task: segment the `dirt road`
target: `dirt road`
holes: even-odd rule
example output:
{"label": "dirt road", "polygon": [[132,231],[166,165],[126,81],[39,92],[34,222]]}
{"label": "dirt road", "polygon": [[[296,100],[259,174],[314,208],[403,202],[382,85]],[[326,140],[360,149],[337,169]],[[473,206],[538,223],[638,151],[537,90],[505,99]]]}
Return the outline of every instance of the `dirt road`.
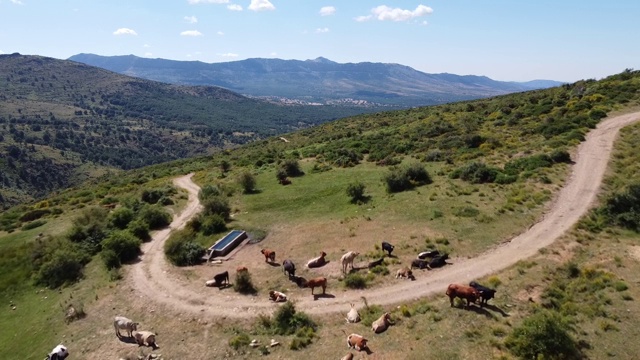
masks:
{"label": "dirt road", "polygon": [[[365,296],[370,304],[389,305],[443,293],[449,283],[462,283],[497,272],[535,254],[538,250],[551,244],[574,224],[588,211],[596,198],[608,162],[615,138],[620,128],[640,120],[640,111],[607,119],[587,135],[586,140],[579,146],[571,175],[540,221],[523,233],[495,248],[475,258],[457,261],[455,266],[450,266],[411,282],[407,281],[376,289],[359,291],[351,291],[332,297],[324,297],[314,300],[311,296],[295,300],[297,308],[311,314],[342,312],[348,311],[350,303],[359,301],[361,296]],[[174,219],[169,228],[154,234],[152,241],[144,245],[142,261],[132,266],[129,277],[130,285],[140,296],[165,305],[176,311],[205,315],[243,318],[255,316],[260,313],[269,313],[278,306],[269,302],[265,296],[254,297],[237,295],[231,291],[222,291],[214,295],[209,291],[195,292],[182,284],[180,280],[172,274],[164,256],[163,245],[172,230],[184,227],[185,223],[201,209],[197,196],[199,189],[191,180],[192,174],[174,180],[175,184],[189,191],[188,204],[181,214]]]}

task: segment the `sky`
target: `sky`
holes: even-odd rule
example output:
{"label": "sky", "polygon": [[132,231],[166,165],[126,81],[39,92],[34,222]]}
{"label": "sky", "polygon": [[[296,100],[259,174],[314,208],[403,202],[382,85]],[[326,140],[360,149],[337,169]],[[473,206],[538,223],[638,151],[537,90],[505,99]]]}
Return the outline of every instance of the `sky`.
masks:
{"label": "sky", "polygon": [[18,53],[65,59],[81,52],[107,56],[131,54],[142,57],[213,63],[235,61],[251,58],[272,58],[304,60],[322,57],[340,63],[377,62],[402,64],[427,73],[451,73],[461,75],[481,75],[503,81],[524,81],[542,79],[571,82],[583,79],[599,79],[631,68],[640,70],[640,1],[636,0],[417,0],[84,0],[0,0],[0,54]]}

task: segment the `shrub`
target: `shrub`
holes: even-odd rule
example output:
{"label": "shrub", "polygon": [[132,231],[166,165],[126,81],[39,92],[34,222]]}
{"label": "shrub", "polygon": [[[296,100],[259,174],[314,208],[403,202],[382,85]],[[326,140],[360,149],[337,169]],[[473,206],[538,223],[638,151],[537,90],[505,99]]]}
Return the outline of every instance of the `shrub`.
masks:
{"label": "shrub", "polygon": [[203,217],[201,224],[199,228],[203,233],[205,235],[210,235],[221,232],[227,229],[226,224],[224,219],[221,215],[217,214],[208,215]]}
{"label": "shrub", "polygon": [[346,191],[347,195],[351,198],[351,202],[354,203],[358,203],[362,202],[365,198],[364,193],[365,189],[365,185],[362,183],[358,181],[357,181],[348,185]]}
{"label": "shrub", "polygon": [[565,150],[554,150],[549,156],[554,163],[571,163],[571,157],[569,153]]}
{"label": "shrub", "polygon": [[367,287],[367,279],[358,273],[351,273],[346,275],[344,279],[344,283],[347,288],[356,289],[363,289]]}
{"label": "shrub", "polygon": [[515,328],[508,336],[505,341],[507,348],[516,356],[527,359],[540,359],[541,357],[552,359],[577,359],[581,358],[575,341],[569,333],[570,327],[565,320],[555,313],[545,310],[534,314],[524,320],[520,326]]}
{"label": "shrub", "polygon": [[149,230],[149,226],[145,220],[137,219],[130,222],[127,227],[127,230],[136,237],[143,241],[148,241],[150,238]]}
{"label": "shrub", "polygon": [[140,252],[141,240],[130,233],[126,231],[113,231],[102,243],[103,251],[108,250],[113,251],[121,262],[127,262],[136,259]]}
{"label": "shrub", "polygon": [[291,350],[298,350],[304,348],[312,343],[312,339],[316,336],[314,328],[304,326],[296,331],[295,336],[292,340],[290,347]]}
{"label": "shrub", "polygon": [[500,172],[498,169],[490,167],[483,163],[474,162],[466,165],[453,171],[450,175],[451,178],[459,178],[465,181],[473,183],[493,183]]}
{"label": "shrub", "polygon": [[379,275],[385,276],[389,274],[390,274],[390,272],[386,265],[386,264],[383,263],[383,264],[375,266],[376,267],[371,268],[371,273],[373,273]]}
{"label": "shrub", "polygon": [[203,202],[204,214],[209,215],[215,214],[220,215],[224,220],[228,219],[231,211],[231,209],[227,199],[220,196],[215,196],[207,199]]}
{"label": "shrub", "polygon": [[253,285],[250,273],[248,271],[236,272],[236,277],[233,286],[235,291],[244,294],[253,294],[257,292],[257,290]]}
{"label": "shrub", "polygon": [[51,211],[48,209],[36,209],[25,212],[19,219],[20,221],[25,222],[35,220],[40,218],[45,215],[49,214]]}
{"label": "shrub", "polygon": [[36,220],[34,221],[33,221],[23,225],[21,228],[22,231],[30,230],[41,226],[46,224],[48,222],[44,220]]}
{"label": "shrub", "polygon": [[240,333],[229,340],[229,345],[236,350],[240,349],[240,348],[248,346],[251,342],[251,340],[248,334],[244,333]]}
{"label": "shrub", "polygon": [[411,183],[404,173],[400,169],[396,168],[392,168],[388,174],[384,176],[383,180],[386,185],[386,189],[388,193],[392,193],[401,192],[409,189],[412,187]]}
{"label": "shrub", "polygon": [[121,267],[121,262],[116,252],[110,249],[103,249],[100,254],[104,264],[107,270],[109,270],[116,269]]}
{"label": "shrub", "polygon": [[141,195],[141,200],[147,203],[151,204],[155,204],[164,196],[164,192],[163,191],[159,189],[154,189],[150,190],[144,189]]}
{"label": "shrub", "polygon": [[139,214],[139,218],[146,222],[149,226],[150,229],[159,229],[169,225],[172,219],[171,215],[165,210],[161,207],[156,205],[152,205],[150,206],[144,206],[141,210]]}
{"label": "shrub", "polygon": [[108,221],[110,225],[116,228],[121,229],[126,228],[129,223],[133,220],[135,214],[134,214],[133,210],[127,207],[119,207],[111,212],[108,217]]}
{"label": "shrub", "polygon": [[281,335],[290,335],[295,333],[299,330],[304,328],[311,329],[314,333],[317,328],[317,324],[305,313],[296,311],[294,303],[290,301],[288,301],[278,308],[274,314],[271,324],[271,331],[276,334]]}
{"label": "shrub", "polygon": [[424,166],[418,163],[413,163],[406,166],[403,170],[405,175],[409,180],[417,185],[421,185],[433,183],[431,177],[427,171]]}
{"label": "shrub", "polygon": [[165,254],[171,263],[177,266],[188,266],[198,264],[204,255],[206,250],[203,246],[191,240],[194,236],[194,235],[190,230],[182,230],[174,233],[166,242],[164,248]]}
{"label": "shrub", "polygon": [[52,288],[56,288],[66,284],[73,283],[82,277],[82,271],[85,265],[90,259],[90,257],[82,253],[76,247],[62,247],[64,248],[55,249],[49,257],[39,268],[35,276],[36,283]]}
{"label": "shrub", "polygon": [[222,194],[220,190],[217,186],[213,185],[206,185],[201,188],[201,189],[198,194],[199,199],[202,201],[215,196],[219,196]]}
{"label": "shrub", "polygon": [[242,188],[244,193],[246,194],[250,194],[254,192],[255,191],[256,181],[255,177],[250,172],[246,171],[239,175],[238,182]]}
{"label": "shrub", "polygon": [[278,166],[278,170],[286,174],[286,176],[291,177],[295,177],[304,175],[304,173],[300,168],[299,162],[295,159],[286,159],[281,162]]}
{"label": "shrub", "polygon": [[635,183],[630,185],[626,188],[612,195],[607,199],[605,204],[601,211],[609,218],[611,222],[619,226],[638,232],[640,232],[640,206],[637,205],[640,203],[640,183]]}

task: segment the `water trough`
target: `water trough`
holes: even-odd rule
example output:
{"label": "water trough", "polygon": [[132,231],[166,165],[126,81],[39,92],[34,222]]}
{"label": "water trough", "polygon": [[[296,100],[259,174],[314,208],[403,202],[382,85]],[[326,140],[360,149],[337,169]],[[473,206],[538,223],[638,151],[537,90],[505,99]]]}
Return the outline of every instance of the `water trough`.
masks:
{"label": "water trough", "polygon": [[206,260],[209,261],[213,258],[217,257],[221,257],[225,256],[239,245],[244,240],[248,237],[245,231],[241,230],[232,230],[226,235],[222,238],[217,241],[209,248],[207,250],[205,257]]}

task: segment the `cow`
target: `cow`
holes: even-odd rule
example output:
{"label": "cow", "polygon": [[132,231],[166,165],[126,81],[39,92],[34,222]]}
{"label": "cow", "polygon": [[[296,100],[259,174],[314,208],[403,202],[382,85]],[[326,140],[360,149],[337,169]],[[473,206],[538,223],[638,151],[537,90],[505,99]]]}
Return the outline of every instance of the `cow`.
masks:
{"label": "cow", "polygon": [[394,246],[391,244],[387,242],[383,241],[381,245],[382,245],[382,250],[388,252],[388,256],[391,256],[392,251],[394,250]]}
{"label": "cow", "polygon": [[402,268],[397,270],[396,275],[396,279],[401,278],[406,278],[408,279],[415,280],[415,278],[412,272],[412,270],[406,267],[404,267]]}
{"label": "cow", "polygon": [[418,259],[414,259],[411,264],[411,269],[416,268],[423,269],[428,268],[428,263],[426,260]]}
{"label": "cow", "polygon": [[62,360],[66,359],[69,355],[69,353],[67,349],[64,345],[60,344],[59,344],[46,356],[45,360]]}
{"label": "cow", "polygon": [[287,273],[290,278],[293,277],[295,277],[295,265],[292,260],[286,259],[283,263],[283,269],[285,273]]}
{"label": "cow", "polygon": [[224,272],[214,275],[214,285],[217,286],[221,286],[224,284],[222,283],[229,284],[229,275],[228,271],[224,271]]}
{"label": "cow", "polygon": [[349,312],[348,311],[347,316],[345,319],[347,322],[348,323],[356,323],[360,321],[361,320],[359,312],[358,312],[353,303],[351,303],[351,308]]}
{"label": "cow", "polygon": [[239,266],[238,268],[237,266],[236,273],[247,272],[248,272],[248,268],[244,266]]}
{"label": "cow", "polygon": [[348,266],[351,265],[351,267],[352,271],[354,267],[353,264],[354,260],[359,254],[359,252],[354,251],[350,251],[346,253],[345,253],[341,258],[342,269],[343,273],[347,273]]}
{"label": "cow", "polygon": [[417,258],[419,259],[423,259],[432,258],[437,256],[441,254],[439,252],[438,250],[431,250],[429,251],[425,251],[418,254]]}
{"label": "cow", "polygon": [[437,267],[441,267],[447,264],[446,261],[448,258],[448,254],[443,254],[433,258],[428,264],[428,269],[432,269]]}
{"label": "cow", "polygon": [[348,354],[341,358],[341,360],[353,360],[354,356],[352,353],[348,353]]}
{"label": "cow", "polygon": [[262,249],[261,252],[265,257],[265,262],[275,262],[275,260],[276,254],[274,250],[266,249]]}
{"label": "cow", "polygon": [[287,297],[284,293],[277,291],[272,290],[270,291],[269,292],[269,299],[275,302],[285,302],[287,301]]}
{"label": "cow", "polygon": [[131,338],[133,331],[136,331],[139,323],[133,321],[125,317],[119,316],[115,316],[113,325],[116,332],[118,338],[122,337],[120,330],[126,330],[129,338]]}
{"label": "cow", "polygon": [[327,283],[327,279],[324,277],[317,277],[319,278],[314,278],[309,280],[305,283],[305,287],[307,288],[311,288],[312,292],[312,295],[314,295],[314,288],[317,287],[322,287],[323,291],[323,295],[325,294]]}
{"label": "cow", "polygon": [[471,302],[476,302],[480,297],[480,292],[474,288],[469,286],[456,284],[450,284],[447,289],[446,294],[450,299],[450,305],[453,306],[454,298],[458,297],[462,299],[466,299],[467,303],[466,307],[468,308]]}
{"label": "cow", "polygon": [[358,334],[353,333],[347,336],[347,344],[349,349],[353,348],[354,349],[358,351],[361,351],[367,348],[368,346],[367,344],[368,340],[362,336]]}
{"label": "cow", "polygon": [[375,267],[383,264],[384,262],[384,258],[381,258],[379,259],[368,263],[368,268],[371,269]]}
{"label": "cow", "polygon": [[388,326],[393,324],[390,320],[390,314],[386,311],[383,315],[372,323],[372,330],[376,333],[380,333],[385,331],[388,327]]}
{"label": "cow", "polygon": [[309,268],[314,268],[324,266],[326,263],[325,257],[327,254],[323,251],[322,251],[319,257],[312,259],[308,261],[307,266]]}
{"label": "cow", "polygon": [[481,300],[480,305],[482,306],[487,304],[490,299],[494,298],[496,291],[495,289],[492,289],[484,286],[474,281],[471,281],[468,285],[474,288],[480,292]]}
{"label": "cow", "polygon": [[141,346],[145,345],[145,343],[149,346],[155,349],[157,347],[156,340],[156,334],[153,333],[149,331],[137,331],[133,333],[135,340],[138,345]]}

